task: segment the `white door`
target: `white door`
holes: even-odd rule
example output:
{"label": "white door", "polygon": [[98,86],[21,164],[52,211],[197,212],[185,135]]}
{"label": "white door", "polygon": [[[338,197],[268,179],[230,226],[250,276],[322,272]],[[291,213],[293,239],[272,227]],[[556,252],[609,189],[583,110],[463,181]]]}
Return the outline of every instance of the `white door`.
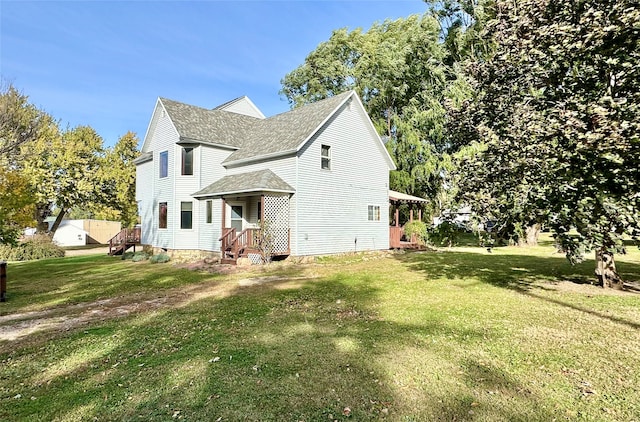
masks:
{"label": "white door", "polygon": [[244,227],[244,205],[240,204],[230,204],[230,210],[229,217],[230,215],[229,227],[236,229],[236,233],[240,233]]}

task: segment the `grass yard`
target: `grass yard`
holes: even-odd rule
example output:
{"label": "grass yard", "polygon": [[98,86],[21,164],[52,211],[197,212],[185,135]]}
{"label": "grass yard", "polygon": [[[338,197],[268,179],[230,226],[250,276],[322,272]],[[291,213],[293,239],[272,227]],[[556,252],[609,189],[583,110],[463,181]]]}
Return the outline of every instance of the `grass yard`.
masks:
{"label": "grass yard", "polygon": [[[640,296],[637,291],[611,292],[589,285],[594,269],[592,260],[573,268],[547,243],[535,248],[455,248],[433,252],[380,255],[355,255],[320,259],[316,264],[259,267],[222,274],[190,271],[167,264],[135,263],[99,255],[9,265],[8,302],[0,304],[0,420],[56,420],[325,421],[333,420],[446,421],[549,421],[553,420],[640,421]],[[626,280],[640,283],[640,252],[631,246],[628,255],[617,258],[619,270]]]}

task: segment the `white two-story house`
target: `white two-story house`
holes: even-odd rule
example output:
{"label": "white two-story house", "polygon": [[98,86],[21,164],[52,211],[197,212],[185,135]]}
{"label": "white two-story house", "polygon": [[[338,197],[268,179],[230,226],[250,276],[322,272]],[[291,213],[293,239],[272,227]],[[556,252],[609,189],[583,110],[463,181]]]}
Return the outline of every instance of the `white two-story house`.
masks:
{"label": "white two-story house", "polygon": [[141,155],[137,160],[137,197],[141,219],[142,243],[171,253],[200,251],[218,255],[224,259],[234,260],[250,251],[259,228],[269,229],[273,255],[282,256],[320,255],[389,248],[389,228],[388,174],[395,166],[356,93],[351,91],[268,118],[245,96],[212,109],[206,109],[162,98],[158,98],[143,144]]}

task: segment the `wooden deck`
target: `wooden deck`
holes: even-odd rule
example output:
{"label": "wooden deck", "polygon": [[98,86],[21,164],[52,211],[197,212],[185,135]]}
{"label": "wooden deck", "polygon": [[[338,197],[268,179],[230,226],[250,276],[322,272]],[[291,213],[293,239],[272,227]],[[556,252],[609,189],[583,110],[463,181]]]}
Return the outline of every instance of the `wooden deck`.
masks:
{"label": "wooden deck", "polygon": [[122,230],[112,238],[109,241],[109,250],[108,254],[112,256],[117,255],[123,255],[129,248],[133,247],[133,251],[135,252],[135,247],[140,244],[141,236],[141,231],[140,226],[132,229],[124,229]]}
{"label": "wooden deck", "polygon": [[389,226],[389,245],[390,249],[419,249],[420,246],[414,234],[410,239],[405,239],[404,228],[400,226]]}

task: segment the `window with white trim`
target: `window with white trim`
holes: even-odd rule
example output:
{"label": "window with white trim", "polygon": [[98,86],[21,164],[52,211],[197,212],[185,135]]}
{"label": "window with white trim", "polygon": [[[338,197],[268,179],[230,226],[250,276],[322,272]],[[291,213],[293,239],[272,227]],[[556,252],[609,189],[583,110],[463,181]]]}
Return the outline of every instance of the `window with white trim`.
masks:
{"label": "window with white trim", "polygon": [[190,147],[182,147],[182,170],[181,175],[193,175],[193,168],[194,148]]}
{"label": "window with white trim", "polygon": [[159,153],[159,177],[162,178],[166,178],[168,175],[168,151],[164,151]]}
{"label": "window with white trim", "polygon": [[180,227],[182,229],[192,229],[193,204],[192,202],[181,202]]}
{"label": "window with white trim", "polygon": [[369,205],[368,208],[368,221],[380,221],[380,206],[374,205]]}
{"label": "window with white trim", "polygon": [[206,223],[208,224],[212,223],[212,200],[207,200],[206,203]]}
{"label": "window with white trim", "polygon": [[158,228],[165,229],[167,228],[167,215],[168,211],[167,206],[167,202],[160,202],[158,211],[159,213],[159,223]]}
{"label": "window with white trim", "polygon": [[321,145],[321,169],[328,170],[332,169],[331,168],[331,147],[327,145]]}

